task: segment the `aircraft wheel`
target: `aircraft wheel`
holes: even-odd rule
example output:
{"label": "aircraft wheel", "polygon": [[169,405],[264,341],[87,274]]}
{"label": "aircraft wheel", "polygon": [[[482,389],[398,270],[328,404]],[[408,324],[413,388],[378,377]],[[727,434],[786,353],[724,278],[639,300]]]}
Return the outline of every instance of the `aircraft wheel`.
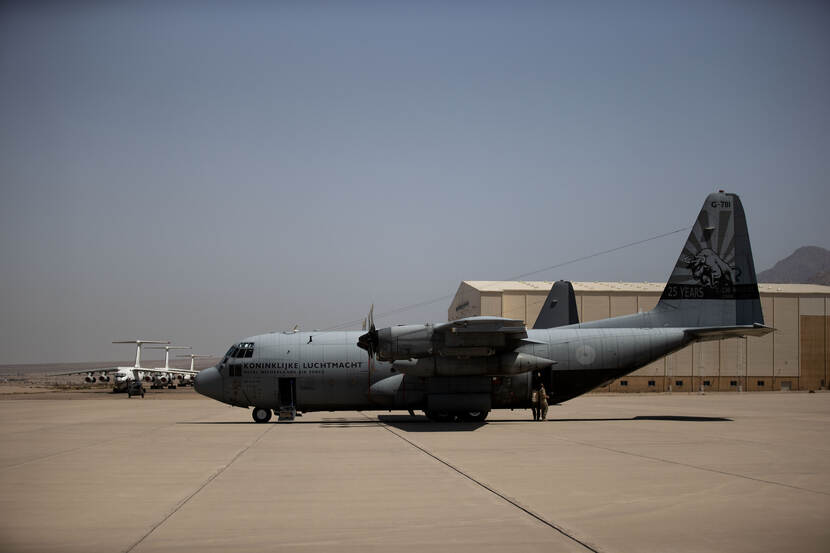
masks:
{"label": "aircraft wheel", "polygon": [[470,411],[468,412],[463,412],[458,415],[459,419],[466,422],[480,422],[485,420],[489,413],[489,411]]}
{"label": "aircraft wheel", "polygon": [[271,418],[272,414],[270,409],[259,407],[254,407],[252,414],[253,420],[257,423],[263,423],[268,422]]}

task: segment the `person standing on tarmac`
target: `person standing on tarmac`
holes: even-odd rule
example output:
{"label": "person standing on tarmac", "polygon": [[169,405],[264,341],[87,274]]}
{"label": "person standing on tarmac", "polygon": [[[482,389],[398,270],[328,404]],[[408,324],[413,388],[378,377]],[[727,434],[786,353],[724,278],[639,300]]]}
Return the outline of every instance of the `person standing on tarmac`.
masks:
{"label": "person standing on tarmac", "polygon": [[539,417],[538,397],[539,393],[538,390],[534,387],[531,394],[531,407],[533,420],[536,421],[540,418]]}
{"label": "person standing on tarmac", "polygon": [[538,420],[546,420],[547,413],[548,409],[548,405],[547,400],[549,397],[546,393],[544,386],[545,385],[541,385],[538,391]]}

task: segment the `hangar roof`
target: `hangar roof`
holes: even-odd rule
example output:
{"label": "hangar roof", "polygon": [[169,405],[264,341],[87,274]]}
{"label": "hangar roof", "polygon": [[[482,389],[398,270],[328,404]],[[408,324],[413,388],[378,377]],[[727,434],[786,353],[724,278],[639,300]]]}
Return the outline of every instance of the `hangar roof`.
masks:
{"label": "hangar roof", "polygon": [[[666,283],[645,282],[572,282],[575,292],[648,292],[661,293]],[[553,284],[553,281],[464,281],[464,283],[481,292],[548,292]],[[768,283],[759,283],[759,292],[767,294],[793,294],[797,295],[812,294],[830,295],[830,286],[808,284]]]}

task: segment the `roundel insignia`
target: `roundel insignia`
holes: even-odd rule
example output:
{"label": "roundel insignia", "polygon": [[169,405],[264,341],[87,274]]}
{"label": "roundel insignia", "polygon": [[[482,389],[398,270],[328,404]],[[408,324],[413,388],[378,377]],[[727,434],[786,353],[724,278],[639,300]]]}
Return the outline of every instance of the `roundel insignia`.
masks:
{"label": "roundel insignia", "polygon": [[576,350],[576,358],[578,362],[582,365],[590,365],[594,361],[596,357],[596,353],[593,347],[586,345],[580,345]]}

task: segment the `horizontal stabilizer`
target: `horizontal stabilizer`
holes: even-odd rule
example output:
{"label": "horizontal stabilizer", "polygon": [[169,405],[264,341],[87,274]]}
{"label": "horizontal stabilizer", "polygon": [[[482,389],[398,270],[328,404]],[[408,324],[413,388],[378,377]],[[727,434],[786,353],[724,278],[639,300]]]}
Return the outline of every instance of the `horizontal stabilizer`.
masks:
{"label": "horizontal stabilizer", "polygon": [[748,336],[761,337],[777,329],[757,323],[753,325],[727,326],[707,327],[689,329],[685,330],[685,333],[701,341],[712,340],[723,338]]}
{"label": "horizontal stabilizer", "polygon": [[[190,346],[177,346],[170,345],[166,346],[149,346],[144,349],[162,349],[166,350],[181,349],[192,349],[192,347]],[[124,342],[127,343],[135,343],[133,342]],[[142,342],[145,343],[147,342]]]}
{"label": "horizontal stabilizer", "polygon": [[111,342],[114,344],[170,344],[170,341],[154,340],[119,340]]}

